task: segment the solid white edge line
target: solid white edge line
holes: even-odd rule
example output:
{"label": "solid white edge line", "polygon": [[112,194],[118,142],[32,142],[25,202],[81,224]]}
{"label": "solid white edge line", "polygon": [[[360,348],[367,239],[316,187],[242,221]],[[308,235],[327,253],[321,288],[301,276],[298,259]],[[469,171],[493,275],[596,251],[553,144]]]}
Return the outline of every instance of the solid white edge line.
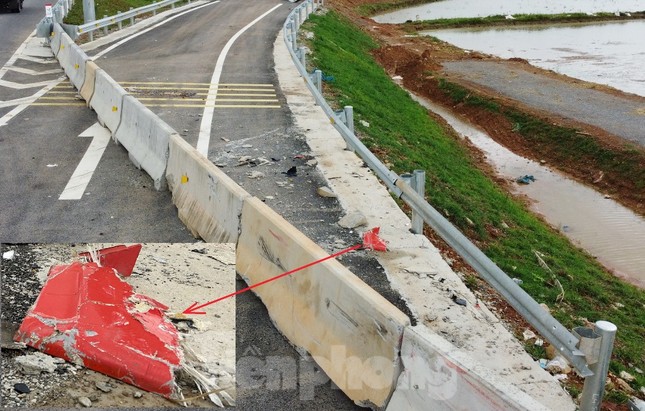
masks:
{"label": "solid white edge line", "polygon": [[132,35],[108,47],[90,58],[93,61],[99,58],[118,47],[139,36],[146,33],[167,23],[175,19],[184,15],[200,9],[204,7],[210,6],[216,4],[220,2],[220,0],[217,0],[210,3],[205,4],[185,11],[169,18],[159,23],[139,32]]}
{"label": "solid white edge line", "polygon": [[222,50],[218,58],[211,80],[206,102],[206,106],[203,113],[196,149],[207,158],[211,134],[212,124],[215,107],[214,107],[221,75],[227,54],[235,41],[247,30],[276,9],[282,5],[278,4],[254,20],[239,31],[235,35],[231,37]]}

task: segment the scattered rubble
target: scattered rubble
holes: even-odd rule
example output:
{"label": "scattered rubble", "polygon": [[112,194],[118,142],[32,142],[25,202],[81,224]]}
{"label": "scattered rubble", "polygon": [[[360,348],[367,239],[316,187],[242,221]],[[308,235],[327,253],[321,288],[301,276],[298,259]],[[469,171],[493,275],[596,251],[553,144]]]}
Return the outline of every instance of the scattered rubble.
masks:
{"label": "scattered rubble", "polygon": [[64,360],[47,355],[40,352],[36,352],[31,354],[16,357],[14,361],[22,373],[27,375],[34,374],[40,374],[41,372],[52,373],[55,371],[58,365],[65,362]]}

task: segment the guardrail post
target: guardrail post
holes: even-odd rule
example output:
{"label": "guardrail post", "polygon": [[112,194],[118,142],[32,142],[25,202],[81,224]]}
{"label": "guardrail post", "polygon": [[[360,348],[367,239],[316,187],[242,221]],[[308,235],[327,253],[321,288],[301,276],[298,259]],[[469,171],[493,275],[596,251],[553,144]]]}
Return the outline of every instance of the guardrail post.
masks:
{"label": "guardrail post", "polygon": [[[117,24],[119,30],[123,29],[122,28],[122,22],[120,19]],[[117,14],[121,14],[121,11],[117,11]]]}
{"label": "guardrail post", "polygon": [[589,368],[593,373],[593,375],[585,378],[583,390],[581,395],[580,408],[581,411],[596,411],[600,410],[612,351],[617,328],[613,323],[605,321],[597,321],[593,331],[601,338],[598,356],[598,360],[595,364],[590,364]]}
{"label": "guardrail post", "polygon": [[344,109],[345,120],[345,124],[351,132],[353,134],[355,134],[354,124],[353,111],[353,106],[345,106]]}
{"label": "guardrail post", "polygon": [[95,13],[95,9],[94,0],[83,0],[83,5],[84,23],[86,24],[92,22],[96,20]]}
{"label": "guardrail post", "polygon": [[[156,8],[154,8],[152,14],[153,12],[153,16],[156,16]],[[156,5],[157,2],[155,1],[152,3]]]}
{"label": "guardrail post", "polygon": [[[414,176],[414,183],[413,187],[419,195],[425,198],[425,170],[414,170],[413,174]],[[421,215],[413,211],[412,213],[411,226],[411,230],[416,234],[423,234],[424,221]]]}
{"label": "guardrail post", "polygon": [[319,93],[323,92],[322,91],[322,71],[318,69],[314,71],[314,83],[316,86]]}
{"label": "guardrail post", "polygon": [[[107,24],[103,29],[105,37],[106,36],[109,34],[109,27]],[[104,14],[103,18],[107,18],[109,16],[105,15]]]}
{"label": "guardrail post", "polygon": [[298,55],[300,62],[306,70],[306,54],[305,47],[299,47],[299,55]]}
{"label": "guardrail post", "polygon": [[[400,174],[400,178],[419,194],[420,196],[425,197],[425,170],[414,170],[413,174],[409,173]],[[410,231],[416,234],[422,234],[424,221],[422,216],[413,209],[412,212],[411,223],[411,227]]]}
{"label": "guardrail post", "polygon": [[300,24],[300,9],[298,9],[298,12],[294,14],[295,31],[297,32],[299,30]]}
{"label": "guardrail post", "polygon": [[293,19],[291,22],[291,33],[292,49],[295,51],[297,48],[297,26],[295,21]]}
{"label": "guardrail post", "polygon": [[[130,25],[134,25],[135,23],[135,17],[134,14],[131,18],[130,16]],[[129,9],[130,13],[133,9],[133,7],[130,7]]]}

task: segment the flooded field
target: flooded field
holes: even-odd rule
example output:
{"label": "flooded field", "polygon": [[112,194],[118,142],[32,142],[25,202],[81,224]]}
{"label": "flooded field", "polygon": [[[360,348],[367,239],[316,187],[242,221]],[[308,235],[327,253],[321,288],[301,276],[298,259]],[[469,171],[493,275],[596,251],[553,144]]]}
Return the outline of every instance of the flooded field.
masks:
{"label": "flooded field", "polygon": [[456,29],[423,32],[464,49],[474,50],[504,58],[520,57],[527,60],[532,65],[589,82],[604,84],[623,91],[645,96],[645,49],[641,41],[645,36],[645,21],[616,22],[601,24],[587,24],[547,26],[533,26],[486,29]]}
{"label": "flooded field", "polygon": [[532,14],[554,14],[580,12],[585,13],[610,12],[629,12],[645,10],[644,0],[549,0],[545,1],[525,0],[445,0],[383,14],[373,19],[380,23],[390,23],[395,24],[402,23],[408,20],[430,20],[446,18],[471,17],[482,17],[494,15]]}
{"label": "flooded field", "polygon": [[645,289],[645,242],[645,220],[611,199],[605,198],[602,194],[536,162],[519,156],[497,143],[485,133],[452,115],[447,109],[413,95],[413,98],[430,110],[444,118],[462,137],[468,137],[471,142],[485,153],[488,160],[503,178],[512,180],[525,175],[532,175],[536,180],[528,185],[515,184],[515,192],[526,196],[533,201],[531,208],[535,212],[542,215],[549,224],[558,229],[570,239],[593,255],[616,275],[640,287]]}

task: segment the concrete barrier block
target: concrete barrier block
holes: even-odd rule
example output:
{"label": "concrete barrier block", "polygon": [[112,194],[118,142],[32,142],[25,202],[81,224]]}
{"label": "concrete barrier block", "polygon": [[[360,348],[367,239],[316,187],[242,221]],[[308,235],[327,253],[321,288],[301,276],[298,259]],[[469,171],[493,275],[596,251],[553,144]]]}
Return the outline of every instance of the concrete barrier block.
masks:
{"label": "concrete barrier block", "polygon": [[166,178],[174,203],[178,209],[178,216],[191,231],[193,235],[198,236],[208,242],[237,242],[240,226],[240,217],[244,200],[251,196],[194,148],[177,135],[172,135],[170,139],[168,164],[166,171]]}
{"label": "concrete barrier block", "polygon": [[118,128],[121,118],[123,97],[125,97],[128,93],[102,69],[95,72],[95,87],[94,92],[90,101],[90,106],[97,114],[99,122],[114,133]]}
{"label": "concrete barrier block", "polygon": [[[400,371],[399,349],[404,327],[410,324],[408,317],[338,262],[334,260],[328,260],[252,290],[261,298],[277,328],[298,348],[306,350],[339,388],[358,404],[365,406],[383,407],[392,393]],[[272,277],[328,256],[328,254],[256,197],[245,200],[242,212],[241,233],[237,246],[236,270],[250,286]]]}
{"label": "concrete barrier block", "polygon": [[114,135],[115,140],[128,150],[130,158],[136,166],[145,170],[153,180],[155,189],[162,190],[167,189],[165,175],[168,157],[170,136],[177,134],[171,127],[134,97],[126,94],[123,99],[121,121]]}
{"label": "concrete barrier block", "polygon": [[95,84],[96,72],[100,69],[97,64],[90,60],[86,61],[85,75],[85,79],[83,84],[80,90],[80,94],[82,98],[86,101],[88,106],[89,106],[95,88]]}
{"label": "concrete barrier block", "polygon": [[61,44],[62,37],[63,33],[65,33],[59,23],[54,23],[52,32],[50,36],[50,46],[55,56],[58,56]]}
{"label": "concrete barrier block", "polygon": [[75,44],[67,34],[63,34],[63,38],[60,44],[65,46],[66,52],[60,52],[58,59],[61,66],[72,83],[80,91],[85,79],[86,65],[89,58],[83,50],[79,46]]}
{"label": "concrete barrier block", "polygon": [[460,350],[440,336],[423,327],[405,328],[401,350],[401,356],[403,367],[394,393],[388,404],[387,411],[409,410],[464,409],[487,411],[526,410],[545,410],[549,409],[516,387],[500,380],[493,371],[486,369],[477,363],[466,353]]}

